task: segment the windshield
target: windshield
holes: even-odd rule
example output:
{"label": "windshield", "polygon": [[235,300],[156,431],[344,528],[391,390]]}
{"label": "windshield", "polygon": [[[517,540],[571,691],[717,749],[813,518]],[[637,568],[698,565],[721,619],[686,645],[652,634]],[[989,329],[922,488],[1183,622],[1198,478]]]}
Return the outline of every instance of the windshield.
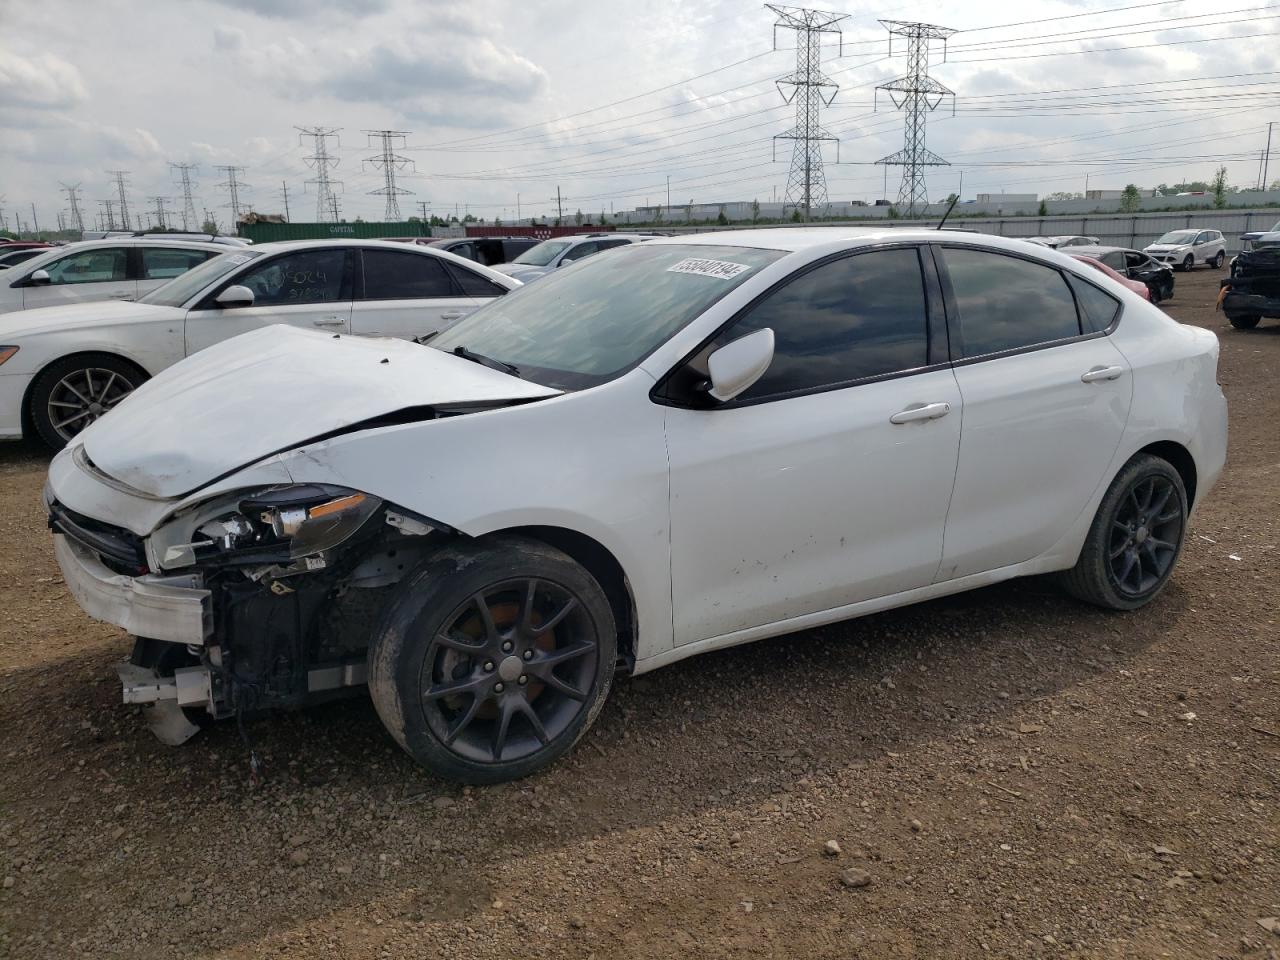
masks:
{"label": "windshield", "polygon": [[209,285],[238,267],[261,255],[261,251],[235,250],[212,258],[139,298],[137,302],[169,307],[181,307],[193,296]]}
{"label": "windshield", "polygon": [[493,301],[432,340],[430,346],[449,352],[459,347],[518,368],[523,378],[562,389],[579,389],[605,382],[628,370],[711,305],[786,252],[729,246],[636,244],[617,249],[607,257],[589,258]]}
{"label": "windshield", "polygon": [[1176,230],[1164,234],[1157,242],[1163,244],[1182,245],[1192,243],[1199,231],[1194,230]]}
{"label": "windshield", "polygon": [[529,249],[515,259],[512,263],[539,266],[546,265],[570,245],[570,241],[558,240],[549,240],[541,243]]}

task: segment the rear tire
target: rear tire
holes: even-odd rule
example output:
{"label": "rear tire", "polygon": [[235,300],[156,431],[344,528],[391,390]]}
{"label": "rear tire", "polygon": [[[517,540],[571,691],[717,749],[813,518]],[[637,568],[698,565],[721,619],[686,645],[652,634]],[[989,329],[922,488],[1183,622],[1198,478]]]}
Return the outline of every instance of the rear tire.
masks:
{"label": "rear tire", "polygon": [[55,361],[37,376],[30,393],[29,414],[36,431],[45,444],[55,451],[60,450],[86,427],[107,412],[148,379],[148,375],[135,365],[113,355],[100,353],[85,353]]}
{"label": "rear tire", "polygon": [[499,537],[483,542],[460,542],[435,554],[401,583],[387,607],[368,651],[368,686],[377,712],[394,739],[420,764],[444,779],[473,784],[497,783],[527,776],[553,763],[577,743],[597,717],[611,688],[618,639],[612,610],[600,583],[566,554],[539,542],[517,537]]}
{"label": "rear tire", "polygon": [[1227,317],[1232,327],[1238,330],[1248,330],[1257,327],[1261,320],[1260,316],[1252,315],[1254,316],[1241,316]]}
{"label": "rear tire", "polygon": [[1126,611],[1144,606],[1164,588],[1175,567],[1185,535],[1189,510],[1182,477],[1166,460],[1140,453],[1128,461],[1110,485],[1099,506],[1076,565],[1061,575],[1062,586],[1076,598],[1107,609]]}

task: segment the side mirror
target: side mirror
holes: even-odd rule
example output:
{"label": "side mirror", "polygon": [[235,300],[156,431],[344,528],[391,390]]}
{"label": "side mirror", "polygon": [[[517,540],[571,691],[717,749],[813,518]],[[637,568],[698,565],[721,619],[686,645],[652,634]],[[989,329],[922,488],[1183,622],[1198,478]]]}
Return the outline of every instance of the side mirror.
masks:
{"label": "side mirror", "polygon": [[252,306],[255,299],[253,291],[244,285],[232,285],[225,289],[215,298],[215,302],[221,307],[227,308]]}
{"label": "side mirror", "polygon": [[775,342],[773,330],[766,328],[735,340],[712,353],[708,359],[710,386],[707,393],[719,402],[727,402],[733,399],[755,384],[766,371],[773,359]]}
{"label": "side mirror", "polygon": [[27,282],[32,285],[40,285],[49,284],[51,280],[49,273],[43,269],[37,269],[31,273],[27,279]]}

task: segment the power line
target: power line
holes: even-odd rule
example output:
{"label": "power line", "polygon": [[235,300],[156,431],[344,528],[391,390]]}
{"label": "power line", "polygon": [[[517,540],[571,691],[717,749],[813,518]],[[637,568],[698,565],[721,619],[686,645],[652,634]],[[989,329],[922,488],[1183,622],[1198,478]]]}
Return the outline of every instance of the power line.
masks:
{"label": "power line", "polygon": [[111,176],[116,187],[120,214],[120,228],[127,231],[131,229],[127,195],[127,178],[130,172],[126,170],[108,170],[107,173]]}
{"label": "power line", "polygon": [[69,185],[65,183],[60,184],[67,193],[70,210],[71,222],[71,226],[76,230],[83,234],[84,230],[84,223],[79,204],[79,198],[78,194],[81,184]]}
{"label": "power line", "polygon": [[167,217],[169,212],[166,208],[165,204],[169,202],[169,198],[161,196],[154,196],[148,199],[155,203],[154,215],[156,222],[156,226],[163,230],[169,228]]}
{"label": "power line", "polygon": [[287,181],[281,181],[281,190],[279,194],[283,201],[285,222],[290,222],[289,203],[289,195]]}
{"label": "power line", "polygon": [[308,165],[315,169],[317,175],[305,183],[316,185],[317,207],[317,222],[339,222],[339,212],[337,196],[333,189],[335,184],[342,186],[341,181],[332,180],[329,169],[341,163],[339,159],[331,156],[328,151],[328,140],[332,137],[340,145],[337,136],[341,128],[326,128],[317,127],[295,127],[300,133],[300,142],[305,138],[311,138],[313,152],[311,156],[304,158]]}
{"label": "power line", "polygon": [[178,173],[183,196],[183,205],[181,213],[182,227],[184,231],[192,230],[197,225],[195,209],[192,192],[191,172],[198,168],[196,163],[169,162],[170,169]]}
{"label": "power line", "polygon": [[796,104],[796,121],[794,127],[772,138],[794,140],[793,155],[783,202],[803,207],[805,220],[810,220],[813,203],[825,204],[828,200],[820,145],[824,141],[839,141],[836,137],[820,125],[820,108],[831,103],[839,89],[838,85],[823,74],[821,67],[821,43],[824,32],[843,38],[839,24],[847,15],[773,4],[765,4],[778,18],[774,25],[774,44],[776,49],[778,28],[794,30],[796,34],[796,70],[777,81],[779,92],[785,85],[792,88],[789,96],[783,92],[784,102]]}
{"label": "power line", "polygon": [[891,52],[893,36],[904,36],[908,42],[908,71],[905,76],[877,86],[876,91],[885,90],[896,108],[905,113],[903,149],[874,162],[883,165],[903,166],[903,176],[898,196],[898,207],[910,218],[928,204],[926,184],[922,167],[948,165],[947,161],[926,148],[926,115],[934,110],[948,95],[954,99],[954,92],[928,75],[930,39],[946,41],[957,30],[924,23],[881,20],[882,25],[889,31]]}
{"label": "power line", "polygon": [[396,171],[413,167],[413,161],[394,152],[397,140],[403,147],[409,131],[383,130],[364,130],[371,142],[376,137],[381,145],[381,152],[373,157],[367,158],[362,162],[381,169],[384,175],[384,185],[380,188],[368,191],[369,195],[381,195],[386,197],[384,220],[388,222],[397,222],[402,220],[397,196],[413,194],[411,190],[396,185]]}
{"label": "power line", "polygon": [[244,172],[245,167],[233,165],[219,165],[214,168],[224,173],[227,178],[225,182],[219,184],[219,188],[227,190],[229,196],[228,203],[222,205],[231,209],[232,219],[232,232],[237,232],[239,228],[241,207],[239,193],[243,189],[248,189],[248,185],[238,179],[237,174]]}

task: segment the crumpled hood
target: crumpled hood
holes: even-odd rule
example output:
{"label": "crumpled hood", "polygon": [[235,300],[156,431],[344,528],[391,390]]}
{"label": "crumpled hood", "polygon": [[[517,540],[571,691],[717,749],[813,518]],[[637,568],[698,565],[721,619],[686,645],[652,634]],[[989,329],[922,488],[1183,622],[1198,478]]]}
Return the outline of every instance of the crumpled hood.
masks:
{"label": "crumpled hood", "polygon": [[240,336],[195,354],[152,379],[82,434],[86,453],[98,469],[144,493],[167,498],[189,493],[240,467],[351,425],[414,407],[501,403],[554,396],[559,392],[430,348],[404,340],[342,336],[277,325]]}
{"label": "crumpled hood", "polygon": [[187,311],[183,309],[126,301],[105,300],[37,308],[0,314],[0,343],[26,336],[122,322],[135,323],[151,321],[164,322],[182,319]]}

